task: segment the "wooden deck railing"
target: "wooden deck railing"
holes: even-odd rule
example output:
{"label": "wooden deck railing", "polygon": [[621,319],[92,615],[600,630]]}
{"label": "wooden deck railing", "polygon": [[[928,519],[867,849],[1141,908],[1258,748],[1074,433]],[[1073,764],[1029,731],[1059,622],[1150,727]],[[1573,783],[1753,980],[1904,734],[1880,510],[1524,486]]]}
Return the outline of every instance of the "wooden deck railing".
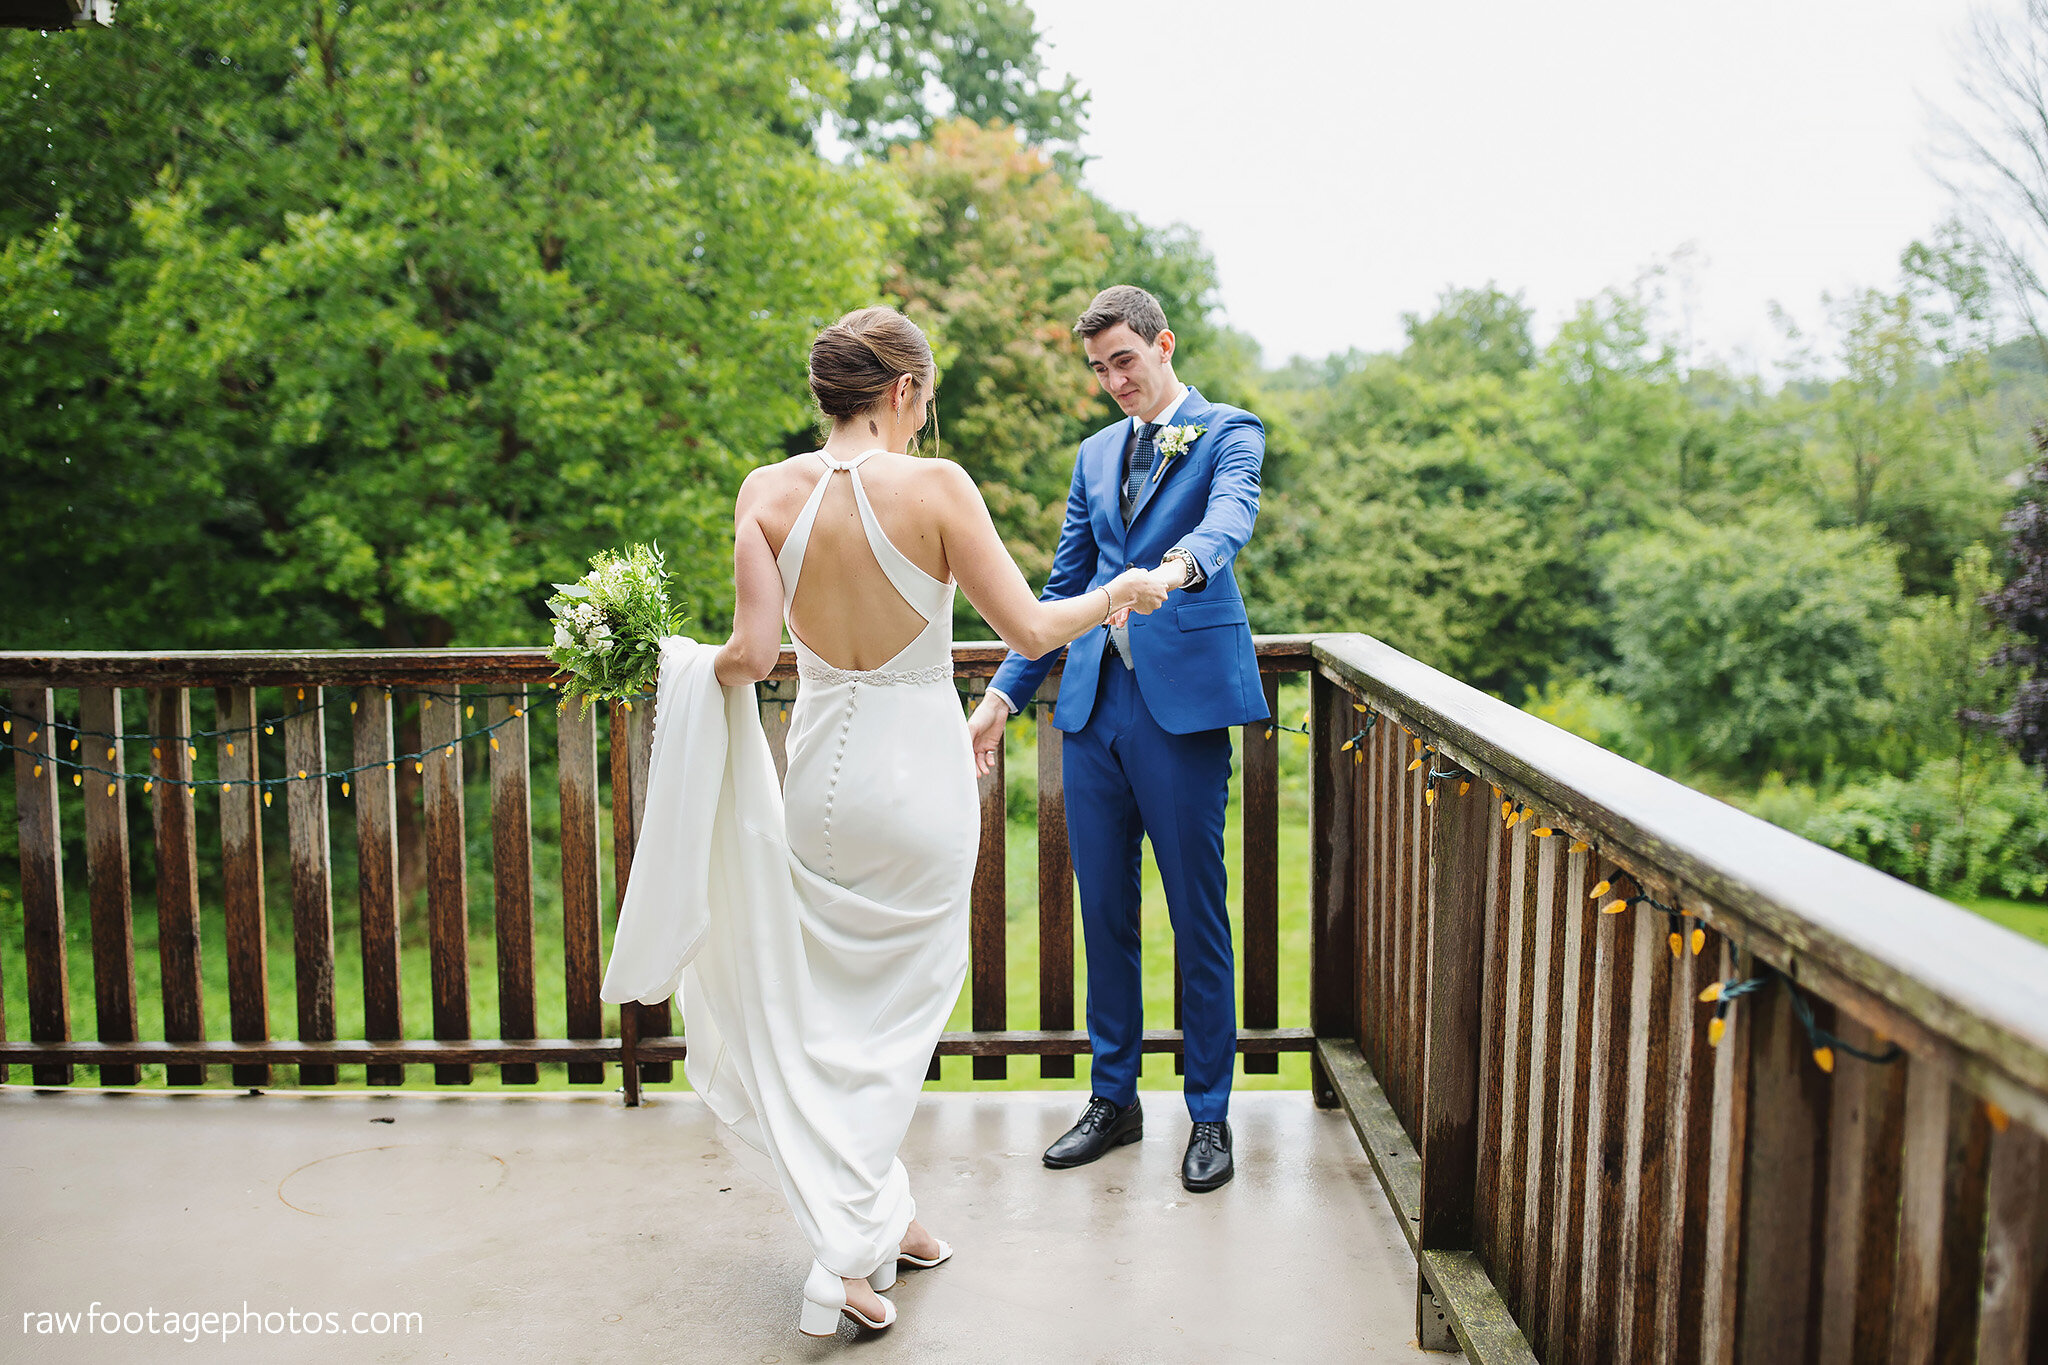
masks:
{"label": "wooden deck railing", "polygon": [[[571,1084],[604,1084],[607,1063],[621,1063],[626,1102],[637,1104],[640,1084],[670,1082],[686,1048],[669,1005],[625,1008],[609,1038],[600,1001],[601,818],[612,821],[612,915],[627,883],[644,800],[654,707],[612,705],[601,737],[596,713],[558,712],[547,686],[555,671],[539,650],[0,655],[19,825],[28,1041],[7,1041],[6,1001],[0,997],[0,1080],[25,1063],[36,1085],[70,1085],[76,1064],[96,1066],[101,1085],[136,1084],[140,1063],[164,1064],[169,1085],[203,1084],[208,1066],[229,1065],[235,1085],[270,1085],[275,1065],[295,1065],[300,1085],[337,1085],[343,1066],[362,1066],[365,1085],[403,1084],[406,1065],[431,1064],[436,1084],[467,1084],[476,1065],[497,1065],[506,1084],[536,1083],[538,1062],[565,1062]],[[982,844],[971,913],[970,1031],[944,1035],[938,1053],[971,1056],[974,1078],[1003,1078],[1012,1056],[1036,1056],[1042,1077],[1072,1077],[1088,1036],[1076,1027],[1073,882],[1067,859],[1058,733],[1041,707],[1035,714],[1039,776],[1039,1027],[1013,1030],[1007,1012],[1005,772],[981,779]],[[1277,736],[1260,724],[1243,734],[1244,1008],[1239,1043],[1248,1072],[1277,1072],[1280,1052],[1310,1049],[1308,1029],[1279,1027]],[[488,768],[498,1012],[495,1037],[475,1037],[469,969],[464,771],[479,761]],[[430,966],[431,1038],[407,1038],[400,1000],[399,790],[419,786]],[[559,786],[562,937],[559,953],[535,942],[530,774],[534,742],[553,742]],[[146,805],[154,832],[162,1039],[142,1039],[137,1001],[128,819]],[[266,971],[265,810],[282,807],[291,903],[296,1019],[281,1031],[271,1012]],[[216,814],[231,1037],[204,1037],[197,851],[202,812]],[[336,1038],[332,847],[342,838],[354,842],[361,931],[364,1037]],[[91,1042],[73,1037],[60,829],[83,818],[95,1009]],[[1269,696],[1311,663],[1306,637],[1267,637],[1258,644]],[[796,678],[791,651],[763,690],[763,719],[779,765]],[[978,693],[1003,657],[1000,646],[961,644],[954,651],[962,691]],[[537,971],[562,971],[567,1015],[553,1036],[536,1016]],[[1147,1031],[1146,1051],[1179,1053],[1178,1003],[1174,1028]],[[213,722],[195,732],[191,700],[210,688]],[[347,803],[354,819],[330,821],[330,802]],[[327,748],[346,729],[346,757]]]}
{"label": "wooden deck railing", "polygon": [[[1361,635],[1260,639],[1269,698],[1287,674],[1311,673],[1313,817],[1309,1029],[1279,1027],[1278,738],[1264,725],[1242,735],[1244,1009],[1239,1044],[1248,1071],[1274,1071],[1282,1051],[1311,1051],[1317,1102],[1345,1107],[1417,1256],[1421,1340],[1484,1361],[2048,1361],[2048,950],[1578,740]],[[118,1086],[154,1062],[178,1085],[227,1064],[236,1085],[263,1086],[285,1064],[306,1084],[400,1084],[407,1065],[432,1064],[436,1084],[463,1083],[484,1063],[516,1085],[557,1060],[576,1084],[667,1082],[686,1046],[667,1007],[625,1009],[611,1038],[599,1005],[602,820],[610,810],[614,894],[626,884],[645,785],[652,707],[556,715],[536,650],[393,654],[0,655],[16,778],[29,1040],[10,1041],[0,998],[0,1067],[27,1066],[36,1085],[69,1085],[79,1063]],[[1075,1026],[1072,876],[1066,862],[1057,731],[1039,714],[1038,1029],[1011,1029],[1007,1011],[1004,775],[982,780],[983,854],[972,900],[971,1030],[941,1040],[985,1079],[1032,1055],[1042,1076],[1071,1076],[1088,1040]],[[472,1038],[463,772],[488,767],[499,1036]],[[420,786],[434,1037],[407,1038],[400,1002],[400,783]],[[535,942],[529,777],[533,748],[552,742],[560,790],[562,947]],[[163,1038],[139,1040],[128,819],[145,802],[153,826]],[[96,1038],[75,1040],[69,1003],[60,822],[83,818]],[[331,845],[356,846],[365,1037],[336,1039]],[[280,1031],[267,997],[263,860],[267,810],[290,862],[296,1021]],[[203,1036],[197,840],[219,838],[230,1038]],[[562,971],[567,1012],[555,1037],[534,1006],[539,971]],[[955,659],[966,692],[984,687],[1001,651],[962,644]],[[786,657],[763,713],[778,753],[795,669]],[[124,733],[127,690],[142,689],[143,735]],[[193,689],[212,689],[212,724],[193,730]],[[1177,1051],[1178,1032],[1157,1030],[1146,1050]],[[330,800],[355,814],[331,830]]]}
{"label": "wooden deck railing", "polygon": [[[1618,758],[1359,635],[1316,640],[1313,1008],[1319,1100],[1346,1105],[1424,1271],[1418,1322],[1426,1345],[1460,1344],[1473,1361],[2043,1361],[2048,1351],[2048,949]],[[1699,1000],[1710,984],[1755,981],[1726,1005]]]}

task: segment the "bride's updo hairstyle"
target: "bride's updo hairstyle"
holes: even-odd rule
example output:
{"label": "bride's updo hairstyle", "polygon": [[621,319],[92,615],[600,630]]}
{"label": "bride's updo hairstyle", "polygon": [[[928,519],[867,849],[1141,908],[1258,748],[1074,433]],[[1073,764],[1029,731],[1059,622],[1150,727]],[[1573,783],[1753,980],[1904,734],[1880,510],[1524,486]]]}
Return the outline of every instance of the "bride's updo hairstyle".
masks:
{"label": "bride's updo hairstyle", "polygon": [[822,416],[833,422],[852,420],[868,414],[883,402],[891,386],[904,375],[910,375],[929,396],[935,381],[935,364],[924,332],[898,311],[877,306],[848,313],[819,333],[810,350],[807,381]]}

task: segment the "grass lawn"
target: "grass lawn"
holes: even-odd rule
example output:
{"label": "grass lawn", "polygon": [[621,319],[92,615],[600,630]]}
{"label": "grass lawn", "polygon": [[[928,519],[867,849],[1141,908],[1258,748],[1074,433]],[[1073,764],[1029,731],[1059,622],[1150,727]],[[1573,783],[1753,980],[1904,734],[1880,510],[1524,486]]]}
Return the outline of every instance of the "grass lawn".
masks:
{"label": "grass lawn", "polygon": [[1993,896],[1963,897],[1951,897],[1954,903],[2043,944],[2048,944],[2048,904],[2017,901]]}

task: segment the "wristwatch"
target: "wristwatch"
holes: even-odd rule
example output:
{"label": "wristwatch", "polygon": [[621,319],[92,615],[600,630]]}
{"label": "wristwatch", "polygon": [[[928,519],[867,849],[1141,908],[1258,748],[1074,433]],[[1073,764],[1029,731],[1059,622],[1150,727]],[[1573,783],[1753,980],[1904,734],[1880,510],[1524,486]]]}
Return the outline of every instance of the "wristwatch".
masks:
{"label": "wristwatch", "polygon": [[1161,559],[1162,566],[1168,559],[1179,559],[1184,565],[1184,575],[1181,588],[1194,580],[1199,571],[1198,565],[1192,553],[1183,548],[1177,547],[1166,552]]}

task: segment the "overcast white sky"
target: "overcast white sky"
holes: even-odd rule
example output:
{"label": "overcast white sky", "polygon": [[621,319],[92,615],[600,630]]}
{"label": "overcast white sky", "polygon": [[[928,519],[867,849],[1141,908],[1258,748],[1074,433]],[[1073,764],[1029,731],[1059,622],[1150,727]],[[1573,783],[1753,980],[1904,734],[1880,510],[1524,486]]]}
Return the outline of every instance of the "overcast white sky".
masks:
{"label": "overcast white sky", "polygon": [[1051,68],[1076,75],[1091,94],[1086,181],[1100,196],[1152,223],[1188,222],[1215,253],[1228,320],[1260,341],[1270,365],[1297,354],[1397,347],[1403,311],[1427,311],[1446,284],[1523,289],[1544,336],[1574,304],[1691,245],[1694,353],[1761,365],[1783,351],[1767,315],[1772,299],[1812,322],[1821,292],[1895,283],[1899,251],[1945,216],[1950,202],[1932,173],[1935,130],[1929,106],[1952,106],[1967,0],[1736,0],[1680,5],[1664,0],[1467,0],[1434,4],[1377,0],[1034,0]]}

